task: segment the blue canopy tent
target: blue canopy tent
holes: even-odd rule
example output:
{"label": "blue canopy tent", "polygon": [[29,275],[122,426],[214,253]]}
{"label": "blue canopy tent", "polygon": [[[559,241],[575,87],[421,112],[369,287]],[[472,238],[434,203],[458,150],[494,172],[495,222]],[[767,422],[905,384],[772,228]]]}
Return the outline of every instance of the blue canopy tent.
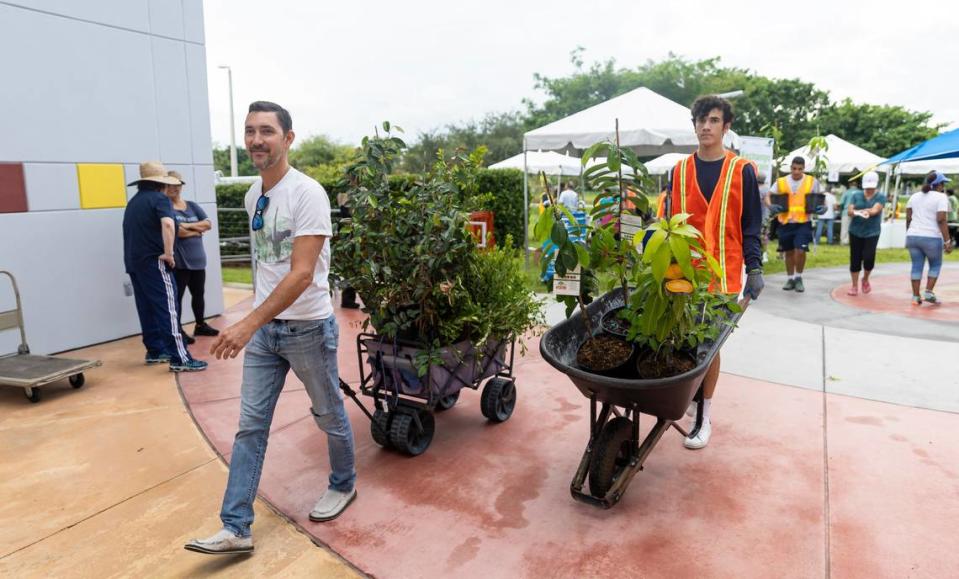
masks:
{"label": "blue canopy tent", "polygon": [[895,164],[908,161],[930,160],[959,157],[959,128],[942,133],[937,136],[886,159],[882,164]]}

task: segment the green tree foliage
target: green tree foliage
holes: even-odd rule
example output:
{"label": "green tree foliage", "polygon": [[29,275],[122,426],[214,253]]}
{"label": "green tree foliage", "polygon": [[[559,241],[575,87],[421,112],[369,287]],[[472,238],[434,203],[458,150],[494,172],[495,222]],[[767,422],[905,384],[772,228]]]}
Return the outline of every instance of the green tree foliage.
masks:
{"label": "green tree foliage", "polygon": [[853,103],[849,98],[840,103],[834,104],[824,110],[819,119],[820,130],[823,135],[832,133],[858,145],[882,157],[887,157],[913,146],[921,141],[935,136],[942,125],[930,126],[931,113],[910,111],[899,106],[860,104]]}
{"label": "green tree foliage", "polygon": [[480,147],[487,148],[486,163],[492,164],[514,155],[521,150],[524,127],[524,119],[519,113],[507,112],[508,113],[489,114],[479,121],[468,121],[461,124],[448,124],[444,130],[436,130],[420,134],[418,140],[405,154],[403,164],[405,170],[418,173],[428,171],[435,161],[437,151],[474,150]]}
{"label": "green tree foliage", "polygon": [[[214,170],[221,171],[224,176],[230,176],[231,172],[230,153],[229,146],[219,147],[214,146],[213,150]],[[241,146],[237,148],[237,168],[239,176],[255,176],[259,173],[253,165],[245,148]]]}

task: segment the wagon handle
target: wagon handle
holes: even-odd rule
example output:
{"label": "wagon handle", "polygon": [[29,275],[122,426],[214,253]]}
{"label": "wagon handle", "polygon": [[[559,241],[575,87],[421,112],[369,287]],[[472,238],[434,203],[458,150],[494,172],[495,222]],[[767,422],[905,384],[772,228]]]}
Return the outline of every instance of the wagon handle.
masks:
{"label": "wagon handle", "polygon": [[12,325],[6,326],[4,319],[9,313],[15,313],[15,317],[20,334],[20,344],[18,347],[18,354],[29,354],[30,352],[26,339],[21,298],[17,283],[12,273],[5,270],[0,270],[0,274],[6,275],[9,279],[14,293],[16,304],[16,309],[3,312],[0,312],[0,326],[0,331],[12,328]]}

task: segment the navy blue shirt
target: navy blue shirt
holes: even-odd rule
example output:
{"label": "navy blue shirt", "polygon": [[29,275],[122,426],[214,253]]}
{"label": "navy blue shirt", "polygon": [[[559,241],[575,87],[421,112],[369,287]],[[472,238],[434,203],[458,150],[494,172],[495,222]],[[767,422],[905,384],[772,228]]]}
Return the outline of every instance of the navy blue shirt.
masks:
{"label": "navy blue shirt", "polygon": [[[185,238],[177,237],[175,243],[174,256],[177,269],[202,270],[206,269],[206,258],[201,235]],[[174,209],[175,217],[177,224],[186,223],[194,223],[208,219],[207,215],[199,205],[192,201],[186,201],[187,208],[183,211]]]}
{"label": "navy blue shirt", "polygon": [[[743,170],[743,203],[741,221],[744,264],[747,272],[761,267],[761,236],[763,212],[758,183],[754,167],[748,163]],[[707,202],[710,201],[719,179],[724,161],[722,158],[714,161],[703,161],[695,154],[697,183]],[[673,186],[670,182],[670,192]]]}
{"label": "navy blue shirt", "polygon": [[128,203],[124,213],[123,224],[124,252],[124,262],[127,273],[134,272],[145,267],[157,267],[156,261],[164,252],[162,232],[160,218],[167,217],[175,221],[175,217],[170,199],[158,189],[163,185],[144,182],[139,185],[139,190]]}

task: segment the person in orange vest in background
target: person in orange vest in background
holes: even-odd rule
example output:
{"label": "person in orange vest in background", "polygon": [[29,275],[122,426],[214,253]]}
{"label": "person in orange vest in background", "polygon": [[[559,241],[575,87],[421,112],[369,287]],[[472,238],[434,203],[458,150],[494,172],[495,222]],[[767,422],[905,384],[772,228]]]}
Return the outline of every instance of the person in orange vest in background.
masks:
{"label": "person in orange vest in background", "polygon": [[[777,214],[780,225],[778,229],[779,248],[784,254],[788,279],[782,289],[788,291],[805,292],[802,277],[806,260],[806,253],[813,238],[810,216],[806,211],[806,195],[820,193],[820,184],[813,176],[805,174],[805,158],[798,156],[791,160],[790,175],[779,178],[769,193],[788,195],[788,206],[772,205],[770,209],[772,214]],[[826,207],[815,207],[817,213],[825,212]]]}
{"label": "person in orange vest in background", "polygon": [[656,215],[657,219],[662,219],[665,215],[665,209],[666,201],[670,188],[668,184],[663,187],[660,193],[657,200],[657,204]]}
{"label": "person in orange vest in background", "polygon": [[[698,141],[697,151],[677,164],[672,173],[668,206],[663,214],[690,213],[688,223],[702,232],[705,244],[704,249],[715,257],[722,267],[719,277],[713,290],[736,295],[741,291],[751,299],[758,299],[764,285],[761,264],[761,246],[762,208],[755,168],[748,160],[724,149],[723,138],[730,128],[734,115],[729,101],[716,96],[705,96],[695,100],[691,109],[693,122]],[[697,429],[694,422],[688,437],[684,441],[685,448],[700,449],[707,445],[711,435],[710,409],[720,370],[720,357],[718,353],[703,379],[705,403],[701,426]],[[691,405],[687,414],[694,415],[695,406]],[[743,275],[744,265],[747,273],[744,284]]]}

